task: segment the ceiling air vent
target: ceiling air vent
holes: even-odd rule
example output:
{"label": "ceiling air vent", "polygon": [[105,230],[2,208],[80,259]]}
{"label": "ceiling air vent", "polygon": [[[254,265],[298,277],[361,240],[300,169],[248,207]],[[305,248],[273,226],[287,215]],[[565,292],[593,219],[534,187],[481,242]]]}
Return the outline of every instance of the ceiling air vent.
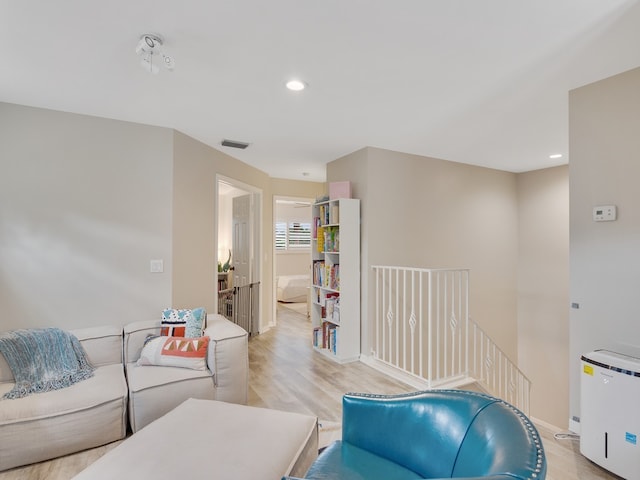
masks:
{"label": "ceiling air vent", "polygon": [[249,143],[242,142],[229,140],[228,139],[224,139],[221,144],[222,146],[235,148],[242,149],[246,149],[249,145]]}

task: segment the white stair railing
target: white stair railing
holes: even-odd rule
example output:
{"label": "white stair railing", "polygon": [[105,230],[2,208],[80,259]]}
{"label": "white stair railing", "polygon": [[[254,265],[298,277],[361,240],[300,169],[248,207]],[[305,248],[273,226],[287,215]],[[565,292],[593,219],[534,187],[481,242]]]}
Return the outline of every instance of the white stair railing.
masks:
{"label": "white stair railing", "polygon": [[415,379],[430,389],[473,381],[477,382],[490,393],[511,403],[527,414],[529,410],[530,381],[477,324],[469,316],[469,269],[430,269],[384,266],[373,266],[375,295],[374,326],[372,333],[371,363],[389,372],[389,367],[403,376]]}

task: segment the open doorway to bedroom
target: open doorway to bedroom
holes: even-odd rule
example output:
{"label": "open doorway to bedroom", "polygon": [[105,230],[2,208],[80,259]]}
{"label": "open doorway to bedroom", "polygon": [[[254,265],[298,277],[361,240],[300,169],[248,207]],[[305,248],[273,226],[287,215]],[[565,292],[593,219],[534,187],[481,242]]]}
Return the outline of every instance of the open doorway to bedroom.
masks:
{"label": "open doorway to bedroom", "polygon": [[290,309],[309,317],[309,301],[311,262],[311,243],[312,221],[311,205],[314,199],[295,197],[276,197],[274,199],[274,271],[275,299],[278,306]]}

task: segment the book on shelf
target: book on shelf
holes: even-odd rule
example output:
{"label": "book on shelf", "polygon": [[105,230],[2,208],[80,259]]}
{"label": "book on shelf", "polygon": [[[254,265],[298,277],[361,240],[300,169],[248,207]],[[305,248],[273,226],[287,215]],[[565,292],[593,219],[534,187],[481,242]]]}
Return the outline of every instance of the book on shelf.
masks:
{"label": "book on shelf", "polygon": [[331,325],[328,329],[327,342],[326,348],[330,350],[333,354],[337,354],[337,339],[338,335],[339,327],[335,325]]}
{"label": "book on shelf", "polygon": [[339,208],[337,204],[332,204],[331,209],[330,215],[331,223],[333,224],[337,224],[340,222],[339,217]]}
{"label": "book on shelf", "polygon": [[324,242],[325,244],[324,235],[324,227],[319,226],[316,233],[317,235],[317,250],[318,252],[322,252],[324,248]]}
{"label": "book on shelf", "polygon": [[316,216],[316,217],[313,218],[313,224],[312,237],[313,239],[317,239],[318,237],[318,229],[320,226],[320,218]]}
{"label": "book on shelf", "polygon": [[330,323],[325,321],[320,327],[315,327],[313,330],[313,346],[318,348],[331,350],[330,351],[336,355],[337,350],[339,331],[339,327]]}
{"label": "book on shelf", "polygon": [[326,227],[324,234],[324,252],[339,252],[339,228],[335,226],[330,227]]}
{"label": "book on shelf", "polygon": [[322,260],[314,261],[312,274],[313,284],[317,286],[334,290],[339,291],[340,283],[340,264],[328,264]]}
{"label": "book on shelf", "polygon": [[340,324],[340,309],[339,300],[340,300],[339,296],[334,296],[336,297],[327,298],[325,307],[326,311],[326,318],[335,324]]}
{"label": "book on shelf", "polygon": [[340,322],[340,307],[339,302],[335,305],[333,313],[333,319],[334,323],[339,324]]}
{"label": "book on shelf", "polygon": [[322,305],[328,308],[331,303],[331,308],[333,308],[333,305],[338,298],[339,300],[339,294],[336,292],[324,292]]}
{"label": "book on shelf", "polygon": [[319,205],[318,211],[319,213],[320,225],[327,225],[331,223],[330,214],[330,210],[328,204],[321,204],[323,205]]}
{"label": "book on shelf", "polygon": [[318,286],[323,286],[323,279],[325,267],[325,262],[321,260],[313,262],[312,275],[313,285]]}

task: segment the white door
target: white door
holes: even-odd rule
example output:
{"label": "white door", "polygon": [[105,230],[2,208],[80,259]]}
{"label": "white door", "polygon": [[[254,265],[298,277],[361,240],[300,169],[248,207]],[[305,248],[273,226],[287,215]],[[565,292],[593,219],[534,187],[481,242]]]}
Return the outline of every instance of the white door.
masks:
{"label": "white door", "polygon": [[232,200],[232,235],[233,255],[232,259],[233,271],[233,287],[239,287],[250,284],[252,280],[251,264],[252,242],[251,228],[252,222],[252,194],[235,197]]}

